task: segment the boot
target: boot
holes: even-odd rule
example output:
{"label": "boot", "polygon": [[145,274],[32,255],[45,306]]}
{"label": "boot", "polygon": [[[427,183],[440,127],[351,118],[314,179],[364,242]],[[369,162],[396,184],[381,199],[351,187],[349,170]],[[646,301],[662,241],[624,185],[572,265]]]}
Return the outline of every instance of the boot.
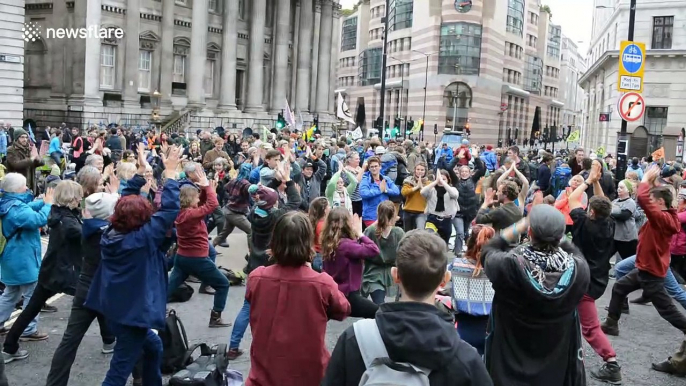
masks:
{"label": "boot", "polygon": [[621,368],[617,362],[606,362],[603,366],[596,371],[591,371],[591,376],[596,379],[602,381],[606,382],[613,385],[621,385],[622,383]]}
{"label": "boot", "polygon": [[606,335],[617,336],[619,335],[618,320],[614,319],[610,316],[608,315],[606,319],[601,324],[601,328],[602,330]]}
{"label": "boot", "polygon": [[213,295],[216,293],[214,289],[208,285],[201,285],[199,289],[199,293],[204,294]]}
{"label": "boot", "polygon": [[230,360],[234,360],[240,356],[243,355],[244,351],[238,348],[232,348],[228,350],[227,354],[227,358]]}
{"label": "boot", "polygon": [[211,328],[217,328],[228,327],[232,325],[231,323],[225,322],[222,320],[221,316],[221,312],[211,311],[209,326]]}

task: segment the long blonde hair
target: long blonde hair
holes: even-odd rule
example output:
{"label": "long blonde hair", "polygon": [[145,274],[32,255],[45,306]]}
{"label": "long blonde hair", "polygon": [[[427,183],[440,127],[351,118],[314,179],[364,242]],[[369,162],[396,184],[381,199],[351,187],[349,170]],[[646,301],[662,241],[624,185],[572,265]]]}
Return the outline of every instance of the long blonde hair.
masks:
{"label": "long blonde hair", "polygon": [[323,260],[333,260],[335,252],[338,247],[340,240],[344,238],[355,239],[355,233],[352,228],[351,223],[351,216],[349,211],[344,207],[338,207],[331,210],[328,215],[321,235],[321,248]]}

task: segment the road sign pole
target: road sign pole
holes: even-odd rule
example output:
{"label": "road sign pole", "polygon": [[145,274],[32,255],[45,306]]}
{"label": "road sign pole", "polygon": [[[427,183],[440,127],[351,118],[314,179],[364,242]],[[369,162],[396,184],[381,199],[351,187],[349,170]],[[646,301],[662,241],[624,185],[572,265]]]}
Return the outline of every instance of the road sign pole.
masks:
{"label": "road sign pole", "polygon": [[[617,154],[617,161],[615,179],[616,181],[620,181],[624,179],[627,166],[628,151],[627,154]],[[633,42],[634,38],[635,19],[636,9],[636,0],[631,0],[630,5],[628,35],[628,40]],[[622,119],[619,137],[618,138],[618,145],[620,141],[627,141],[628,137],[627,133],[628,123],[626,120]],[[645,56],[643,60],[645,61]]]}

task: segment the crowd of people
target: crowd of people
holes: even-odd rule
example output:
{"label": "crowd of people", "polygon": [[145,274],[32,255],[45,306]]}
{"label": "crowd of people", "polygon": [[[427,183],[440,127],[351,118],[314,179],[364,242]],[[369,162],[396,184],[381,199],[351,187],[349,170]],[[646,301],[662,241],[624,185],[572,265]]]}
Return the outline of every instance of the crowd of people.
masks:
{"label": "crowd of people", "polygon": [[[629,310],[628,294],[642,288],[642,296],[631,303],[653,304],[662,318],[686,334],[686,318],[672,299],[685,307],[686,247],[686,190],[680,163],[632,159],[624,180],[614,180],[615,159],[575,149],[571,155],[470,144],[466,139],[456,148],[409,139],[328,137],[283,131],[245,137],[217,129],[185,133],[135,132],[123,127],[81,129],[57,128],[0,130],[5,142],[0,203],[0,281],[0,321],[4,325],[20,302],[22,311],[9,329],[4,326],[0,384],[5,386],[4,365],[30,356],[19,342],[46,340],[49,335],[38,330],[38,313],[56,311],[45,302],[58,292],[74,296],[64,337],[55,351],[47,381],[48,386],[66,386],[79,345],[94,319],[99,321],[103,354],[113,354],[102,386],[125,386],[133,373],[134,385],[162,385],[161,363],[164,349],[158,332],[165,329],[168,296],[191,276],[200,281],[200,292],[214,297],[207,328],[231,328],[227,356],[231,361],[245,354],[240,344],[249,326],[253,335],[246,385],[358,385],[373,379],[386,384],[477,385],[586,385],[582,336],[605,363],[589,375],[614,385],[622,382],[621,365],[607,335],[619,335],[619,318]],[[247,235],[248,251],[244,272],[248,275],[245,299],[234,321],[223,318],[230,283],[216,265],[217,245],[232,250],[226,238],[237,228]],[[686,376],[686,339],[672,357],[651,366],[655,371]],[[341,334],[331,355],[325,345],[327,321],[361,318]],[[606,292],[611,276],[616,277],[606,318],[601,322],[595,302]],[[49,237],[43,257],[41,235]]]}

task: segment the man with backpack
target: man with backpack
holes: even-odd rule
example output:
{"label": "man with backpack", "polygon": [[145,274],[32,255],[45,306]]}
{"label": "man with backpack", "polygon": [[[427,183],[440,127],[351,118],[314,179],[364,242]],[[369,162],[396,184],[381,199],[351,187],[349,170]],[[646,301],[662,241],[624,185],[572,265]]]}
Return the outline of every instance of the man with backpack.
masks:
{"label": "man with backpack", "polygon": [[[416,385],[462,385],[487,386],[493,384],[480,357],[475,349],[461,339],[455,330],[452,315],[438,309],[434,304],[436,291],[450,282],[450,274],[446,271],[447,261],[445,242],[437,235],[423,230],[414,230],[407,233],[398,246],[396,267],[392,267],[391,274],[402,290],[401,301],[382,304],[374,319],[358,321],[340,336],[331,357],[322,386],[353,386],[369,384]],[[415,371],[399,371],[399,369],[412,367]],[[378,358],[390,358],[385,361],[373,361]]]}

